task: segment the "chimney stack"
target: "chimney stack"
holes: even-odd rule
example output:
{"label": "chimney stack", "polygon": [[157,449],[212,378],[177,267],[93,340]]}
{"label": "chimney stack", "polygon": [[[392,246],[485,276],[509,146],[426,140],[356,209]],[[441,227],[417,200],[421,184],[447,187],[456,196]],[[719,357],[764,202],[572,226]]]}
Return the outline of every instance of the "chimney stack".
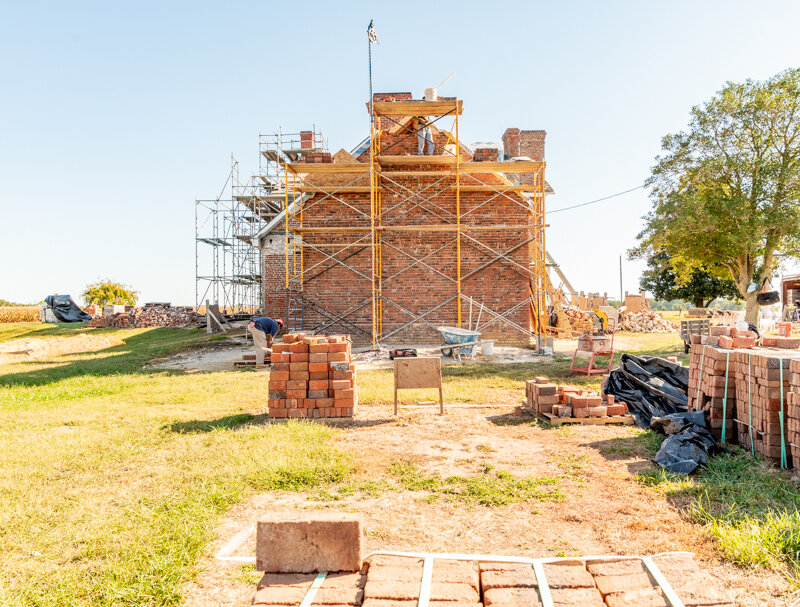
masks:
{"label": "chimney stack", "polygon": [[546,131],[542,130],[521,130],[517,128],[508,128],[503,135],[504,153],[507,159],[512,157],[525,156],[530,158],[534,161],[544,161],[545,157],[545,143]]}

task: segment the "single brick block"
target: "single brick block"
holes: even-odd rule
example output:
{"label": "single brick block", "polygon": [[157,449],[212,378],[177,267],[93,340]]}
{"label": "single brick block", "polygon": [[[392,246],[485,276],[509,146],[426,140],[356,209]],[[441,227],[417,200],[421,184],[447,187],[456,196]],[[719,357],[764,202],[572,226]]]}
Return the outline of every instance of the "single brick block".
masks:
{"label": "single brick block", "polygon": [[308,364],[310,363],[304,362],[290,362],[290,372],[294,371],[297,372],[297,371],[304,372],[308,372]]}
{"label": "single brick block", "polygon": [[341,343],[330,343],[327,345],[329,353],[344,353],[348,352],[349,348],[349,344],[345,342]]}
{"label": "single brick block", "polygon": [[334,390],[346,390],[350,389],[351,385],[349,380],[330,380],[330,388]]}
{"label": "single brick block", "polygon": [[625,415],[627,411],[626,405],[622,404],[616,404],[612,405],[607,405],[607,415],[612,416],[618,416]]}
{"label": "single brick block", "polygon": [[308,389],[308,399],[327,399],[329,395],[329,391],[327,389],[321,390],[314,390]]}
{"label": "single brick block", "polygon": [[308,390],[329,390],[329,381],[326,379],[321,379],[319,380],[315,379],[313,380],[309,380],[308,385]]}
{"label": "single brick block", "polygon": [[296,342],[291,344],[289,349],[291,353],[308,353],[309,349],[309,345],[301,342]]}
{"label": "single brick block", "polygon": [[290,379],[287,383],[287,391],[300,390],[306,390],[307,381],[300,379]]}
{"label": "single brick block", "polygon": [[307,399],[307,389],[286,389],[286,399]]}
{"label": "single brick block", "polygon": [[309,362],[308,368],[309,372],[314,373],[324,373],[327,377],[328,369],[328,364],[325,362]]}
{"label": "single brick block", "polygon": [[[328,355],[328,362],[346,362],[348,359],[348,352],[330,352]],[[332,346],[337,344],[331,344]]]}
{"label": "single brick block", "polygon": [[327,363],[328,358],[328,354],[326,353],[310,353],[308,359],[310,363]]}
{"label": "single brick block", "polygon": [[276,512],[265,516],[257,525],[256,552],[256,568],[260,571],[275,573],[293,573],[349,571],[359,571],[362,565],[362,517],[356,514],[326,512],[280,513]]}
{"label": "single brick block", "polygon": [[605,417],[607,414],[607,406],[589,406],[588,409],[588,417]]}
{"label": "single brick block", "polygon": [[289,381],[296,380],[301,380],[308,383],[309,377],[309,373],[300,371],[290,371],[289,376]]}
{"label": "single brick block", "polygon": [[309,362],[309,353],[290,353],[290,362]]}
{"label": "single brick block", "polygon": [[734,338],[727,336],[719,336],[719,347],[725,349],[732,349],[733,347]]}
{"label": "single brick block", "polygon": [[309,346],[309,352],[313,354],[321,354],[319,353],[327,354],[329,345],[326,343],[314,343]]}
{"label": "single brick block", "polygon": [[270,380],[283,381],[289,381],[289,371],[284,371],[279,372],[277,371],[271,371],[270,376]]}

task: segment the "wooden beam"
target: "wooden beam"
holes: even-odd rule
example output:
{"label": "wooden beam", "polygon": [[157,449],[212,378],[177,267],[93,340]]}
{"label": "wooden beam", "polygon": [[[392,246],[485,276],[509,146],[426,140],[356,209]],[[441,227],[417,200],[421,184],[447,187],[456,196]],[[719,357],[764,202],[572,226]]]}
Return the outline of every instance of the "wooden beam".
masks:
{"label": "wooden beam", "polygon": [[[456,115],[461,115],[462,111],[462,100],[456,100],[432,101],[412,100],[410,101],[380,102],[382,101],[373,102],[373,109],[376,114],[388,116],[440,116],[448,114]],[[369,102],[366,105],[369,112]]]}
{"label": "wooden beam", "polygon": [[[318,193],[334,195],[342,193],[370,193],[371,189],[370,186],[340,186],[332,185],[326,188],[325,187],[310,185],[306,185],[298,188],[300,191],[310,193]],[[381,190],[381,188],[376,188],[377,192]]]}
{"label": "wooden beam", "polygon": [[545,162],[527,161],[511,161],[507,162],[469,162],[461,163],[460,167],[462,172],[469,173],[491,173],[495,172],[506,173],[534,173],[539,171],[545,166]]}
{"label": "wooden beam", "polygon": [[370,163],[344,163],[340,164],[330,163],[288,163],[284,165],[296,174],[313,173],[367,173],[370,169]]}
{"label": "wooden beam", "polygon": [[428,156],[410,155],[379,155],[376,160],[381,164],[419,165],[442,164],[455,164],[457,159],[455,155],[432,155]]}

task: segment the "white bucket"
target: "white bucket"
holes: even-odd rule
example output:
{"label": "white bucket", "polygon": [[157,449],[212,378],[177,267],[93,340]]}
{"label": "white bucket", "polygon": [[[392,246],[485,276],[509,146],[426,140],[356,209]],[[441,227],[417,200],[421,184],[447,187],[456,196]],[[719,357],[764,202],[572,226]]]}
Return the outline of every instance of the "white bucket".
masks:
{"label": "white bucket", "polygon": [[492,356],[493,354],[494,341],[486,341],[481,344],[481,351],[483,355],[488,356]]}
{"label": "white bucket", "polygon": [[426,101],[436,101],[438,97],[436,88],[425,88],[423,99]]}

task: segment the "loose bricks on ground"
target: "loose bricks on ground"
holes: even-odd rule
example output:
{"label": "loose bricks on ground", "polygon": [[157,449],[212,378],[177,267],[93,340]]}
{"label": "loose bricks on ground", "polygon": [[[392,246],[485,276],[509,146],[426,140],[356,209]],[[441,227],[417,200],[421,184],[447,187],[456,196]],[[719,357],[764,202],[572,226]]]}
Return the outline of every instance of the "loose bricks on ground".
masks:
{"label": "loose bricks on ground", "polygon": [[264,606],[313,605],[363,607],[552,607],[665,607],[680,605],[687,607],[733,607],[733,601],[714,579],[699,568],[689,553],[667,553],[648,558],[624,557],[533,559],[521,557],[417,554],[411,553],[374,553],[361,561],[361,517],[354,514],[320,512],[311,514],[275,513],[258,523],[257,568],[266,572],[258,584],[252,604]]}
{"label": "loose bricks on ground", "polygon": [[553,384],[545,377],[540,376],[526,382],[526,407],[532,412],[546,418],[553,417],[563,419],[583,419],[628,416],[628,408],[625,402],[616,402],[613,395],[607,395],[605,400],[599,394],[584,391],[577,387]]}

